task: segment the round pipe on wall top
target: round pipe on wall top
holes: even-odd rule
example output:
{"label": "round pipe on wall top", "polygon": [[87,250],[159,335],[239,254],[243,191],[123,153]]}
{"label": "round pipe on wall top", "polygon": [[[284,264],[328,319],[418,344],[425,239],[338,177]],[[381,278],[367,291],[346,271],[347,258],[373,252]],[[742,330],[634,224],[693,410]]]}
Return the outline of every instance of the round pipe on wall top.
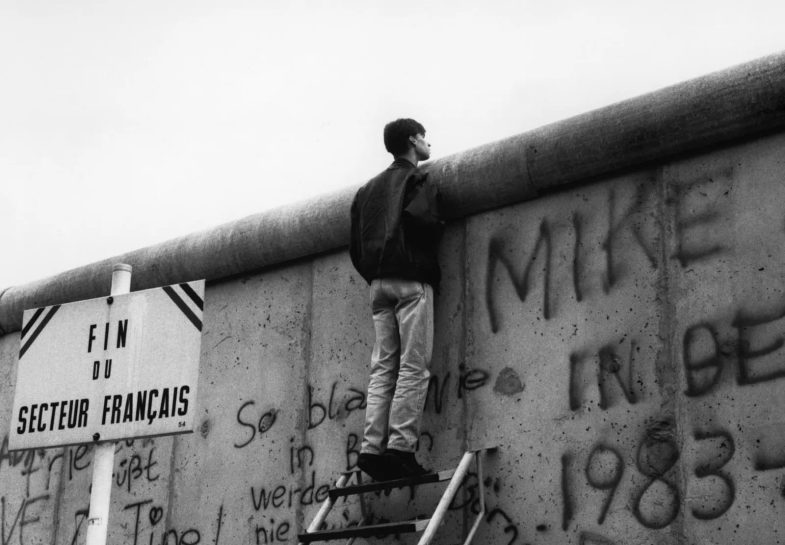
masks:
{"label": "round pipe on wall top", "polygon": [[[442,192],[447,219],[457,219],[537,197],[541,192],[618,173],[785,129],[785,52],[676,85],[422,165]],[[118,261],[134,266],[134,289],[138,290],[198,279],[217,280],[345,247],[349,238],[349,206],[359,184],[332,194],[254,215],[210,229],[78,268],[36,282],[0,291],[0,335],[21,329],[22,310],[98,297],[109,289],[103,271]]]}

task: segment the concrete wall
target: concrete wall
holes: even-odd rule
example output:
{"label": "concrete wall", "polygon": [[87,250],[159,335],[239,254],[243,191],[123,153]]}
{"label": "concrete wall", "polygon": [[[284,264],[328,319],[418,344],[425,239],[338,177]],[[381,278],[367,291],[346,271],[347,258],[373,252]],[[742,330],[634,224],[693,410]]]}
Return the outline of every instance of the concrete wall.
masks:
{"label": "concrete wall", "polygon": [[[475,542],[498,544],[736,544],[785,542],[785,262],[785,133],[761,135],[747,128],[729,144],[696,147],[687,154],[664,153],[622,173],[587,176],[592,183],[562,187],[535,199],[471,214],[455,213],[440,251],[446,279],[437,301],[433,375],[418,456],[430,467],[455,466],[464,448],[498,445],[486,466],[488,512]],[[199,393],[199,425],[195,433],[174,438],[142,439],[118,445],[110,527],[110,543],[156,545],[296,543],[296,533],[312,518],[331,480],[356,462],[372,333],[366,286],[352,268],[344,248],[210,281],[206,295]],[[85,537],[92,455],[90,446],[9,453],[5,440],[0,455],[0,544],[81,543]],[[372,521],[393,520],[431,512],[440,487],[373,496],[366,507]],[[17,310],[5,308],[5,334],[0,340],[0,435],[7,437],[19,344],[13,324]],[[453,506],[437,543],[458,544],[478,507],[477,475],[471,474]],[[330,525],[357,523],[364,508],[355,500],[337,504]],[[459,158],[441,164],[439,179],[464,176]],[[17,288],[11,306],[41,287]],[[414,543],[411,535],[369,543]],[[454,200],[466,188],[452,187]]]}

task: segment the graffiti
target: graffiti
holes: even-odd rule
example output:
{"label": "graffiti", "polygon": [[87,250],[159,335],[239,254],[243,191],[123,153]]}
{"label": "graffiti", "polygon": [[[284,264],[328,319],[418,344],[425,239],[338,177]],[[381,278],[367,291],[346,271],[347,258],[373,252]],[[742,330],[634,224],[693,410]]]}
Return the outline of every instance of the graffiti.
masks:
{"label": "graffiti", "polygon": [[551,231],[547,220],[542,220],[539,230],[539,234],[522,274],[518,272],[507,250],[508,242],[500,236],[491,237],[488,247],[486,278],[486,291],[485,295],[491,329],[495,333],[499,331],[500,321],[495,303],[494,291],[497,285],[496,280],[496,272],[500,264],[507,273],[507,276],[512,283],[516,293],[521,302],[525,302],[530,288],[530,274],[543,246],[545,255],[544,259],[542,313],[546,320],[551,318],[551,305],[550,301],[552,248]]}
{"label": "graffiti", "polygon": [[291,528],[290,522],[285,520],[276,522],[275,520],[271,519],[268,526],[257,525],[255,529],[255,537],[257,545],[265,544],[280,543],[288,541],[289,537],[289,532]]}
{"label": "graffiti", "polygon": [[151,447],[144,458],[138,454],[133,453],[129,456],[124,457],[116,464],[119,468],[114,472],[115,484],[119,487],[125,487],[129,493],[132,492],[132,483],[141,480],[148,482],[156,482],[161,477],[158,473],[153,471],[158,462],[153,459],[155,451],[155,447]]}
{"label": "graffiti", "polygon": [[[501,317],[496,305],[496,292],[499,288],[498,271],[500,267],[504,269],[520,301],[524,303],[535,280],[535,274],[540,273],[542,280],[542,316],[547,320],[555,315],[557,294],[565,291],[561,285],[554,285],[553,278],[559,277],[553,269],[563,262],[553,260],[554,253],[562,246],[573,255],[570,261],[573,294],[578,303],[585,300],[588,288],[586,278],[589,273],[585,252],[587,247],[584,234],[587,224],[583,214],[576,210],[571,216],[569,224],[571,228],[567,242],[562,242],[563,235],[557,236],[554,225],[562,220],[541,219],[538,236],[529,255],[520,258],[514,250],[518,245],[518,231],[506,231],[495,234],[489,239],[485,277],[485,300],[491,331],[496,334],[501,329]],[[654,206],[651,198],[653,191],[647,183],[636,186],[634,196],[626,204],[622,212],[617,212],[619,208],[616,189],[610,188],[608,195],[608,215],[606,233],[601,243],[601,248],[605,255],[605,269],[602,281],[603,290],[606,294],[619,283],[625,272],[623,268],[628,256],[621,252],[621,243],[631,239],[635,243],[632,247],[640,248],[650,266],[656,269],[656,237],[645,237],[646,211]],[[521,272],[516,266],[516,262],[524,264]],[[630,245],[624,245],[624,253],[629,251]],[[541,257],[540,266],[536,269],[537,261]]]}
{"label": "graffiti", "polygon": [[[683,360],[687,385],[686,395],[694,397],[703,395],[709,391],[719,382],[722,365],[718,335],[716,329],[711,323],[698,323],[686,329],[683,338]],[[702,344],[704,346],[709,343],[713,344],[710,354],[701,357],[698,352]]]}
{"label": "graffiti", "polygon": [[[616,254],[616,250],[622,240],[629,239],[629,234],[635,242],[631,247],[641,249],[651,268],[657,268],[656,251],[656,240],[647,240],[643,234],[643,226],[646,222],[646,210],[655,204],[651,202],[653,196],[655,196],[653,184],[646,183],[635,186],[635,195],[624,212],[617,218],[617,197],[616,190],[611,186],[608,195],[608,225],[607,234],[602,244],[606,259],[606,264],[604,290],[606,294],[620,281],[622,274],[622,266],[628,260],[619,258]],[[622,238],[625,233],[629,233],[627,237]]]}
{"label": "graffiti", "polygon": [[[785,496],[785,471],[785,436],[778,385],[785,379],[785,299],[781,298],[777,246],[765,239],[759,263],[747,219],[725,205],[733,170],[719,171],[688,180],[652,179],[575,189],[584,197],[544,215],[538,203],[525,209],[530,215],[518,221],[505,211],[499,229],[480,235],[479,257],[447,283],[448,296],[476,298],[441,307],[463,322],[450,327],[451,342],[462,342],[430,377],[424,406],[428,416],[417,449],[430,467],[456,458],[462,446],[501,438],[502,456],[490,462],[484,483],[487,509],[478,541],[514,545],[542,542],[593,545],[660,542],[683,538],[711,540],[739,522],[751,525],[770,519],[778,526]],[[119,444],[113,473],[117,531],[123,542],[136,545],[218,545],[222,542],[277,544],[293,542],[327,496],[336,471],[355,469],[362,441],[361,412],[366,408],[364,363],[354,357],[371,332],[326,341],[333,329],[306,347],[306,373],[313,373],[293,400],[237,398],[216,364],[207,378],[222,391],[208,395],[201,432],[178,439],[169,461],[153,443]],[[0,545],[45,541],[52,531],[59,543],[82,543],[89,522],[85,504],[94,447],[85,445],[46,451],[9,452],[7,436],[0,447]],[[343,499],[324,528],[389,521],[372,510],[395,515],[413,512],[405,490],[369,493],[366,505]],[[478,476],[470,472],[449,507],[451,520],[438,539],[455,544],[481,508]],[[174,488],[190,484],[170,474],[206,455],[226,462],[219,474],[205,476],[204,491],[182,493]],[[316,352],[326,345],[347,364],[344,382],[313,372]],[[236,329],[205,342],[207,354],[238,338],[237,362],[259,346],[245,341],[239,317]],[[197,508],[196,522],[181,522],[166,506],[198,496],[198,503],[177,505],[188,521]],[[317,323],[324,323],[332,295],[320,291]],[[438,492],[411,489],[422,512]],[[358,322],[353,316],[334,329],[338,336]],[[706,280],[718,282],[693,296],[707,270]],[[765,264],[767,276],[745,278],[745,268],[761,272]],[[275,365],[302,365],[296,357]],[[782,222],[771,219],[780,241]],[[233,290],[232,280],[215,291]],[[281,341],[264,338],[264,348]],[[460,231],[463,237],[482,219]],[[250,372],[248,381],[265,380]],[[472,403],[454,403],[473,395]],[[744,207],[756,200],[745,195]]]}
{"label": "graffiti", "polygon": [[[134,538],[133,544],[137,545],[140,527],[140,518],[142,511],[142,507],[152,503],[154,501],[150,499],[130,504],[125,506],[123,510],[128,510],[135,509]],[[152,527],[160,521],[158,515],[159,511],[155,510],[155,517],[152,513],[152,509],[149,516]],[[163,512],[162,508],[160,512],[162,517]],[[77,533],[78,531],[79,525],[77,528]]]}
{"label": "graffiti", "polygon": [[70,542],[70,545],[77,545],[78,542],[81,535],[82,526],[89,516],[89,508],[84,508],[82,509],[77,509],[74,514],[75,528],[73,536]]}
{"label": "graffiti", "polygon": [[[542,292],[540,308],[543,318],[548,320],[556,315],[558,298],[572,295],[578,303],[586,302],[592,285],[601,285],[603,294],[608,295],[631,272],[629,263],[636,257],[642,258],[643,268],[658,270],[661,241],[667,220],[661,217],[667,212],[659,206],[661,199],[657,185],[651,180],[634,185],[631,190],[610,186],[606,194],[606,218],[592,210],[574,210],[563,217],[545,217],[540,220],[536,236],[522,236],[520,226],[500,230],[489,237],[485,271],[485,304],[491,331],[498,334],[502,325],[501,311],[498,307],[499,291],[505,278],[509,282],[521,303],[525,303],[539,280]],[[728,233],[723,230],[720,220],[727,211],[720,197],[727,194],[731,185],[732,170],[721,169],[692,180],[664,182],[668,196],[664,204],[674,215],[674,252],[672,257],[683,269],[695,263],[719,257],[733,251],[726,242]],[[588,231],[598,222],[603,222],[600,240],[589,240]],[[603,263],[599,270],[592,266],[592,252],[602,251]],[[531,241],[528,253],[521,246],[521,241]],[[571,286],[563,285],[567,276],[571,276]]]}
{"label": "graffiti", "polygon": [[40,514],[35,511],[35,504],[49,499],[49,494],[45,494],[36,496],[23,498],[14,513],[14,509],[9,505],[5,496],[0,497],[0,545],[9,545],[18,527],[19,544],[24,543],[24,530],[26,526],[40,522]]}
{"label": "graffiti", "polygon": [[[583,402],[583,392],[590,383],[597,382],[600,397],[598,405],[601,409],[605,410],[614,405],[618,397],[614,394],[614,390],[618,390],[630,405],[637,404],[640,394],[635,387],[642,389],[643,381],[634,373],[634,358],[639,349],[635,341],[631,341],[629,349],[626,380],[621,375],[623,359],[617,354],[617,344],[607,344],[601,347],[597,353],[592,355],[576,352],[570,354],[569,359],[570,372],[568,397],[570,409],[574,411],[579,410]],[[587,363],[595,364],[595,373],[590,375]]]}
{"label": "graffiti", "polygon": [[224,509],[223,505],[221,505],[218,512],[217,516],[216,527],[216,533],[214,541],[213,540],[213,545],[218,545],[219,543],[221,530],[223,525],[224,513]]}
{"label": "graffiti", "polygon": [[[598,515],[597,522],[600,526],[604,523],[623,476],[625,467],[622,455],[617,449],[603,443],[599,443],[593,447],[586,460],[583,473],[587,484],[593,489],[607,493]],[[569,453],[564,453],[561,459],[561,490],[563,503],[562,514],[562,531],[568,529],[576,513],[576,496],[574,492],[576,484],[573,477],[574,469],[574,456]]]}
{"label": "graffiti", "polygon": [[330,388],[330,393],[328,401],[326,405],[319,401],[314,401],[314,386],[308,385],[308,425],[307,429],[311,430],[317,427],[326,421],[332,421],[338,418],[343,419],[349,416],[352,412],[365,409],[366,405],[365,391],[349,386],[347,389],[348,394],[344,396],[342,401],[336,402],[335,397],[336,390],[339,384],[338,382],[334,382]]}
{"label": "graffiti", "polygon": [[485,519],[488,524],[493,523],[498,518],[502,520],[505,525],[502,529],[504,534],[510,534],[509,542],[508,540],[506,545],[513,545],[517,541],[519,534],[518,526],[503,509],[496,507],[488,512]]}
{"label": "graffiti", "polygon": [[240,425],[250,430],[250,436],[243,443],[234,443],[234,447],[238,449],[246,447],[254,440],[258,433],[259,439],[272,428],[276,421],[278,412],[275,408],[269,409],[259,414],[258,419],[254,416],[250,416],[251,420],[244,420],[244,414],[245,410],[254,407],[256,403],[253,399],[242,404],[237,412],[236,419]]}
{"label": "graffiti", "polygon": [[[607,446],[601,444],[596,447],[588,458],[584,472],[589,485],[598,490],[609,490],[610,491],[604,504],[597,522],[602,525],[604,521],[622,477],[624,466],[621,456],[617,451]],[[609,459],[612,460],[610,471],[607,467]]]}
{"label": "graffiti", "polygon": [[[309,445],[304,445],[301,447],[290,446],[289,449],[290,474],[295,474],[295,464],[298,469],[306,467],[304,462],[307,456],[307,466],[309,467],[313,465],[315,456],[314,451]],[[290,443],[294,443],[294,437],[290,437]]]}
{"label": "graffiti", "polygon": [[735,485],[733,479],[722,469],[731,459],[735,452],[735,444],[733,438],[728,432],[722,431],[711,432],[695,431],[694,436],[695,440],[701,442],[709,442],[712,455],[710,459],[694,468],[694,474],[699,479],[715,477],[724,484],[725,496],[721,496],[717,506],[713,507],[700,506],[701,508],[692,507],[692,513],[695,518],[702,520],[710,520],[720,517],[729,510],[735,500]]}
{"label": "graffiti", "polygon": [[785,454],[781,454],[777,458],[770,456],[760,454],[756,457],[754,467],[756,471],[767,471],[785,468]]}
{"label": "graffiti", "polygon": [[345,452],[346,465],[345,470],[347,471],[356,466],[359,456],[359,452],[360,440],[358,435],[354,433],[349,433],[347,436]]}
{"label": "graffiti", "polygon": [[[271,486],[250,486],[251,503],[255,511],[265,511],[269,509],[291,508],[295,506],[305,506],[323,502],[330,487],[329,483],[317,483],[316,469],[310,471],[310,481],[306,480],[304,488],[290,482],[278,483]],[[306,470],[312,467],[316,458],[316,454],[313,448],[307,444],[296,446],[294,437],[290,437],[288,452],[288,462],[289,476],[294,475],[299,470]],[[351,437],[347,445],[347,461],[350,453]]]}
{"label": "graffiti", "polygon": [[[635,451],[634,460],[638,473],[647,478],[629,492],[633,516],[645,528],[657,530],[670,526],[678,516],[683,498],[671,475],[680,456],[676,440],[674,422],[666,419],[650,425]],[[692,473],[698,483],[704,483],[703,494],[693,494],[689,501],[690,512],[696,520],[707,521],[722,517],[735,502],[736,490],[733,478],[725,468],[734,456],[736,443],[730,433],[724,430],[698,431],[693,433],[699,460]],[[625,454],[616,447],[601,442],[594,445],[587,456],[583,473],[586,485],[595,490],[605,492],[606,496],[599,509],[597,524],[603,525],[625,474]],[[575,456],[567,451],[561,457],[562,530],[567,530],[575,518],[577,495]]]}
{"label": "graffiti", "polygon": [[[445,396],[449,388],[448,386],[452,377],[452,372],[448,371],[442,380],[437,373],[432,373],[429,381],[425,404],[425,411],[431,410],[437,414],[441,414],[445,405]],[[473,391],[483,387],[488,384],[490,377],[489,372],[483,369],[471,368],[473,369],[462,369],[459,375],[456,385],[456,394],[458,399],[462,399],[466,392]]]}
{"label": "graffiti", "polygon": [[718,221],[727,211],[717,197],[720,193],[726,197],[730,189],[733,170],[716,171],[696,180],[689,180],[683,183],[674,183],[668,185],[671,195],[671,202],[674,209],[677,248],[674,256],[683,267],[718,255],[729,250],[720,238],[723,234],[719,228]]}
{"label": "graffiti", "polygon": [[[651,529],[660,529],[666,527],[674,521],[678,514],[681,496],[677,487],[669,480],[664,477],[674,467],[679,457],[679,451],[674,438],[673,421],[662,421],[656,423],[647,430],[646,436],[638,448],[636,459],[636,466],[641,473],[649,478],[633,501],[633,512],[637,520],[644,526]],[[645,501],[650,494],[652,499]]]}
{"label": "graffiti", "polygon": [[738,376],[737,381],[739,385],[748,385],[771,381],[785,376],[785,367],[775,366],[767,371],[755,367],[751,360],[758,359],[778,351],[785,343],[785,339],[780,335],[767,346],[751,347],[755,333],[752,328],[760,327],[779,320],[785,317],[785,304],[782,308],[772,313],[755,315],[739,311],[736,315],[732,325],[737,330],[737,352]]}
{"label": "graffiti", "polygon": [[[757,441],[759,449],[755,454],[754,463],[754,469],[761,472],[781,469],[785,468],[785,446],[781,445],[777,448],[771,448],[767,449],[760,445],[761,440],[759,438]],[[785,436],[779,434],[773,438],[781,441]],[[766,439],[772,439],[771,437]]]}
{"label": "graffiti", "polygon": [[581,532],[579,539],[579,545],[616,545],[615,542],[598,534],[591,532]]}
{"label": "graffiti", "polygon": [[0,446],[0,473],[16,472],[21,481],[15,495],[8,494],[14,487],[8,487],[0,490],[0,545],[7,545],[13,542],[24,543],[28,541],[25,536],[31,533],[35,536],[35,527],[42,523],[42,515],[46,513],[52,496],[49,491],[51,483],[51,463],[45,450],[25,450],[12,452],[8,450],[8,435],[5,435]]}
{"label": "graffiti", "polygon": [[780,307],[770,312],[754,314],[741,310],[737,311],[733,320],[728,324],[717,322],[702,321],[687,328],[683,336],[682,349],[682,357],[687,385],[686,395],[692,397],[700,397],[711,393],[720,382],[724,369],[730,362],[734,362],[737,370],[736,383],[740,386],[747,386],[771,381],[785,377],[785,367],[780,362],[780,358],[765,358],[781,349],[785,344],[785,338],[781,335],[775,335],[773,340],[758,340],[757,336],[772,337],[770,330],[766,326],[785,318],[785,304]]}
{"label": "graffiti", "polygon": [[2,470],[3,464],[5,462],[9,468],[15,468],[21,464],[25,467],[29,467],[32,465],[35,455],[35,451],[33,450],[16,451],[12,452],[8,450],[9,444],[8,434],[6,434],[3,439],[0,449],[0,470]]}
{"label": "graffiti", "polygon": [[[82,474],[91,467],[93,447],[89,444],[60,449],[8,452],[6,437],[0,449],[0,471],[5,461],[8,469],[16,469],[24,485],[15,489],[20,493],[16,502],[6,495],[0,496],[0,545],[5,545],[17,539],[20,544],[27,542],[25,530],[31,530],[42,523],[42,516],[52,509],[50,489],[54,486],[53,477],[59,475],[68,482],[89,477]],[[158,469],[155,442],[152,438],[139,441],[130,440],[118,442],[115,451],[115,470],[112,475],[114,486],[117,491],[130,494],[136,491],[137,483],[155,483],[162,477]],[[75,545],[84,539],[89,509],[80,507],[74,510],[73,533],[67,542]],[[179,533],[176,541],[166,537],[163,542],[189,545],[195,534]],[[162,508],[152,508],[151,517],[162,516]]]}
{"label": "graffiti", "polygon": [[562,530],[567,530],[574,516],[574,510],[572,489],[572,485],[570,481],[570,470],[573,460],[573,456],[568,453],[564,453],[561,458],[561,482],[562,505]]}
{"label": "graffiti", "polygon": [[50,474],[55,463],[67,464],[67,474],[69,482],[74,479],[74,474],[82,471],[90,467],[92,456],[88,456],[92,451],[92,446],[88,445],[79,445],[81,446],[69,448],[59,452],[52,457],[49,463],[48,469]]}
{"label": "graffiti", "polygon": [[[202,532],[196,528],[188,528],[184,530],[179,530],[175,528],[158,528],[159,523],[164,519],[164,508],[154,505],[152,498],[126,504],[122,510],[130,512],[133,517],[133,545],[197,545],[202,543]],[[218,509],[217,520],[215,532],[206,543],[213,545],[219,545],[221,531],[225,514],[223,504]],[[146,541],[143,536],[145,528],[150,531]]]}
{"label": "graffiti", "polygon": [[[480,490],[477,472],[468,472],[448,509],[452,511],[465,510],[474,515],[479,515],[481,510],[480,503]],[[517,542],[520,533],[518,524],[512,516],[499,505],[487,506],[485,521],[489,525],[498,519],[504,525],[501,529],[503,534],[510,534],[510,538],[506,543],[510,545]],[[500,489],[500,480],[486,476],[483,481],[486,505],[496,499],[498,502],[498,496]],[[490,490],[494,498],[488,498]]]}
{"label": "graffiti", "polygon": [[579,256],[585,247],[583,241],[582,233],[584,229],[584,221],[581,215],[576,210],[572,217],[572,227],[575,234],[575,242],[572,263],[572,269],[573,289],[576,301],[580,303],[584,298],[584,290],[582,284],[582,262]]}
{"label": "graffiti", "polygon": [[279,509],[285,506],[290,509],[294,506],[306,506],[323,502],[328,496],[330,484],[324,483],[317,485],[316,471],[312,470],[304,488],[294,483],[277,484],[272,486],[250,487],[250,494],[254,511],[265,511],[270,508]]}

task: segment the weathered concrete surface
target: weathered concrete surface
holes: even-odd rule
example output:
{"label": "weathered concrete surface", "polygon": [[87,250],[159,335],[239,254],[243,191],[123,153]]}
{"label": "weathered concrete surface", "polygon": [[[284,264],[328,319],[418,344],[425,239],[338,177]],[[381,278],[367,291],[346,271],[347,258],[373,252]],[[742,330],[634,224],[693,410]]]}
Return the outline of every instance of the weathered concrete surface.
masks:
{"label": "weathered concrete surface", "polygon": [[[748,544],[751,535],[761,543],[780,543],[785,532],[785,363],[785,265],[781,251],[785,238],[785,135],[779,135],[613,178],[450,224],[441,252],[446,278],[437,302],[435,352],[419,457],[434,468],[454,465],[465,447],[499,445],[486,464],[487,513],[476,542],[500,544]],[[194,434],[118,445],[111,525],[111,542],[133,544],[292,543],[339,472],[355,465],[361,431],[368,358],[373,338],[366,288],[344,251],[208,286],[199,393],[200,425]],[[18,453],[1,452],[0,499],[5,510],[1,522],[5,543],[78,543],[84,539],[92,454],[89,447]],[[410,495],[409,490],[338,503],[328,525],[357,524],[364,514],[376,522],[427,514],[437,502],[439,486]],[[437,543],[458,543],[478,508],[476,474],[471,474],[449,514]],[[0,423],[8,428],[19,335],[1,337]],[[411,535],[383,541],[413,544]]]}
{"label": "weathered concrete surface", "polygon": [[[628,544],[636,526],[622,517],[604,516],[606,492],[596,492],[588,484],[585,470],[591,461],[592,482],[604,490],[633,464],[630,456],[649,419],[674,415],[669,395],[662,393],[658,368],[667,358],[667,347],[660,329],[665,322],[660,302],[667,298],[659,264],[663,240],[656,182],[649,171],[540,200],[536,206],[521,205],[469,220],[467,279],[474,288],[466,293],[469,312],[467,359],[470,366],[486,365],[493,388],[482,390],[470,398],[470,442],[501,445],[496,477],[504,483],[499,502],[517,508],[509,513],[526,513],[526,518],[516,518],[525,539],[543,543],[580,543],[584,531],[605,529],[623,519],[625,524],[604,535]],[[609,505],[611,516],[628,499]],[[641,245],[635,235],[636,228],[646,244]]]}
{"label": "weathered concrete surface", "polygon": [[[538,193],[640,167],[644,164],[660,164],[678,156],[785,129],[785,52],[670,87],[439,160],[424,166],[444,195],[444,213],[453,220],[536,197]],[[0,334],[19,330],[24,309],[102,296],[109,287],[103,271],[118,262],[131,264],[135,270],[132,289],[138,290],[197,279],[216,280],[339,249],[348,245],[348,209],[356,186],[302,203],[266,212],[69,271],[53,277],[0,291]]]}
{"label": "weathered concrete surface", "polygon": [[[0,421],[2,440],[0,451],[0,530],[3,544],[58,544],[85,543],[93,455],[91,446],[16,452],[7,451],[16,365],[6,364],[16,360],[19,348],[18,336],[10,335],[0,338],[0,401]],[[133,543],[141,528],[154,523],[163,529],[170,483],[171,438],[160,438],[118,443],[116,451],[111,510],[112,522],[109,529],[108,543]]]}
{"label": "weathered concrete surface", "polygon": [[[418,457],[433,468],[455,466],[464,448],[499,445],[485,466],[487,512],[475,543],[524,545],[777,544],[785,540],[785,262],[785,132],[647,166],[451,222],[440,250],[445,280],[436,305],[436,334],[432,375]],[[118,444],[110,526],[110,543],[160,545],[293,543],[339,472],[355,465],[362,429],[368,361],[374,336],[366,288],[343,249],[209,283],[206,295],[199,392],[199,427],[190,435]],[[71,544],[84,542],[92,452],[86,447],[8,453],[7,440],[20,334],[0,336],[0,534],[0,544]],[[434,486],[411,495],[409,489],[338,503],[327,522],[331,526],[408,518],[432,511],[442,487]],[[459,544],[479,508],[477,474],[471,473],[452,506],[436,543]],[[365,543],[416,543],[411,535]]]}
{"label": "weathered concrete surface", "polygon": [[[203,345],[200,400],[202,424],[195,436],[176,439],[173,482],[174,498],[167,523],[181,531],[190,528],[197,529],[205,542],[211,542],[219,532],[224,543],[257,543],[257,534],[273,532],[280,537],[290,538],[296,534],[294,518],[269,516],[284,504],[288,513],[297,508],[297,492],[301,472],[289,454],[301,447],[304,412],[306,372],[309,348],[308,330],[312,279],[310,265],[300,265],[259,277],[248,277],[214,287],[215,295],[206,301]],[[315,487],[326,484],[323,479]]]}
{"label": "weathered concrete surface", "polygon": [[785,271],[782,249],[785,236],[784,138],[778,137],[680,162],[473,218],[467,228],[468,290],[467,364],[488,365],[494,388],[480,390],[469,399],[469,442],[502,444],[496,476],[508,484],[499,503],[525,515],[524,543],[748,543],[752,534],[761,542],[778,544],[785,529],[785,427],[783,422]]}

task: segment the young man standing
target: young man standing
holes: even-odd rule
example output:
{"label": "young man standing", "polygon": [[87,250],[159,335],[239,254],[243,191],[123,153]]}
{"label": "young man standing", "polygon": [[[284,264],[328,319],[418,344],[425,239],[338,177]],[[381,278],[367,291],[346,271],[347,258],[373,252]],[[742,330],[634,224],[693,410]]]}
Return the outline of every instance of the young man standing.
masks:
{"label": "young man standing", "polygon": [[430,144],[426,141],[424,126],[412,119],[397,119],[384,127],[384,146],[394,157],[393,164],[358,190],[351,208],[351,232],[350,253],[353,264],[370,286],[370,298],[376,337],[371,360],[364,434],[357,466],[378,481],[422,474],[428,471],[417,462],[414,454],[419,436],[421,420],[428,388],[433,340],[433,292],[441,279],[436,253],[442,226],[438,216],[435,188],[417,168],[419,162],[430,158]]}

